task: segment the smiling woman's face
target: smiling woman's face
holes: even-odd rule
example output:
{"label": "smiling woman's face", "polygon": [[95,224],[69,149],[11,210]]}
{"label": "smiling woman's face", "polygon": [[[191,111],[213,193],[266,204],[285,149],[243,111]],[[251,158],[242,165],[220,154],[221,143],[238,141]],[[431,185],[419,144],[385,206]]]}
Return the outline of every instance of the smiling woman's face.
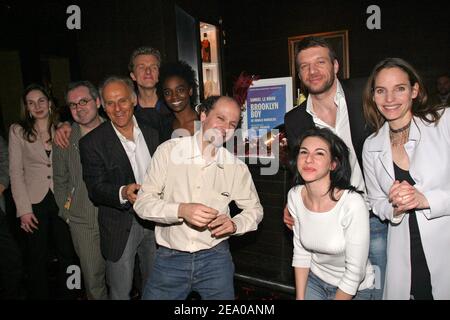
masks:
{"label": "smiling woman's face", "polygon": [[305,182],[309,183],[325,179],[329,181],[330,171],[335,169],[336,163],[331,159],[330,148],[327,142],[321,138],[313,136],[304,139],[301,145],[297,161],[297,169]]}
{"label": "smiling woman's face", "polygon": [[51,103],[41,90],[31,90],[26,96],[25,100],[27,109],[32,116],[36,119],[44,119],[49,116],[49,110]]}
{"label": "smiling woman's face", "polygon": [[399,128],[404,126],[411,121],[412,115],[412,100],[417,97],[419,86],[416,82],[412,87],[408,75],[408,74],[401,69],[396,67],[382,69],[375,78],[373,92],[373,99],[376,104],[379,111],[390,124],[391,128]]}
{"label": "smiling woman's face", "polygon": [[172,111],[177,112],[182,112],[185,108],[190,107],[190,98],[193,93],[192,89],[185,80],[178,76],[173,76],[166,79],[163,84],[163,93],[165,101],[167,105]]}

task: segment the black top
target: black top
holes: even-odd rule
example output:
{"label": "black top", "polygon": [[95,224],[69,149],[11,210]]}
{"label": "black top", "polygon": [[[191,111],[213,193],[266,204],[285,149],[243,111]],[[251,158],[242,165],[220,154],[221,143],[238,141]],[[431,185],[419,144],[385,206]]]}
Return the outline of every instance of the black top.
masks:
{"label": "black top", "polygon": [[[410,249],[411,267],[411,298],[417,300],[433,300],[430,273],[427,264],[421,240],[420,231],[417,221],[416,212],[412,210],[408,212],[409,216]],[[408,171],[404,170],[397,166],[394,161],[394,165],[395,179],[401,182],[405,181],[414,187],[415,182]]]}
{"label": "black top", "polygon": [[160,143],[170,139],[173,131],[172,125],[174,120],[174,115],[170,111],[166,111],[167,108],[161,100],[159,100],[157,106],[153,108],[142,108],[139,104],[135,106],[134,114],[137,119],[146,125],[158,131],[160,140]]}

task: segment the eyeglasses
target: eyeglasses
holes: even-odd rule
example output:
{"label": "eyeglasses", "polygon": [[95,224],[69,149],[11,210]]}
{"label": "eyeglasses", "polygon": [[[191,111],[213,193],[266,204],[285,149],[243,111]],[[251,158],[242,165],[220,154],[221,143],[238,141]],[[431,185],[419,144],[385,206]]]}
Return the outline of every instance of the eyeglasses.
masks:
{"label": "eyeglasses", "polygon": [[83,106],[88,105],[86,104],[94,99],[80,99],[78,103],[73,103],[75,102],[68,103],[68,107],[71,109],[76,109],[78,105]]}

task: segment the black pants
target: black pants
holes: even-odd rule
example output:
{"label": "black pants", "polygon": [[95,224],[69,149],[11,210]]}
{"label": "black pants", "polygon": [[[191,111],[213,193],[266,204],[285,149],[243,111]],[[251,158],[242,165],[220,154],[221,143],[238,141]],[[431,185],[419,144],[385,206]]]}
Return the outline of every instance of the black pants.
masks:
{"label": "black pants", "polygon": [[48,270],[49,254],[49,245],[53,246],[58,262],[58,267],[56,279],[56,286],[55,299],[74,299],[76,294],[75,292],[68,289],[66,283],[67,279],[70,275],[66,273],[67,267],[76,263],[76,257],[68,225],[58,216],[58,208],[53,194],[50,190],[40,203],[32,205],[33,212],[38,221],[38,230],[33,230],[33,233],[27,233],[28,251],[28,264],[29,268],[28,273],[29,299],[49,299],[49,286],[48,282],[49,278]]}
{"label": "black pants", "polygon": [[0,299],[20,299],[20,288],[23,272],[22,255],[16,242],[13,238],[10,232],[9,226],[7,222],[6,214],[0,209]]}
{"label": "black pants", "polygon": [[421,239],[420,231],[418,226],[416,214],[415,212],[411,212],[409,216],[410,239],[411,271],[411,295],[414,300],[433,300],[430,272],[427,263]]}

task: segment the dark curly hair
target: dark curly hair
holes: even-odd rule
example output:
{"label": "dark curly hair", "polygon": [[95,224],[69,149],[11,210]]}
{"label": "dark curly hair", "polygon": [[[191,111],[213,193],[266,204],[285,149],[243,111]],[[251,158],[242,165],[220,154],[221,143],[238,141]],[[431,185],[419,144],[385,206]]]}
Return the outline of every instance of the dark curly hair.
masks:
{"label": "dark curly hair", "polygon": [[190,96],[190,104],[193,109],[196,105],[198,94],[197,92],[198,88],[198,83],[196,78],[196,74],[192,67],[184,61],[180,60],[180,61],[173,63],[166,63],[161,66],[159,73],[159,81],[157,87],[158,97],[164,97],[163,90],[163,86],[165,81],[169,78],[175,76],[179,77],[184,80],[185,80],[189,87],[192,91],[192,96]]}
{"label": "dark curly hair", "polygon": [[363,192],[356,189],[350,182],[352,171],[349,159],[349,150],[344,141],[330,130],[326,128],[321,128],[315,127],[304,132],[299,138],[293,153],[294,157],[291,161],[291,167],[294,173],[294,185],[304,185],[305,183],[297,168],[297,160],[301,145],[306,138],[311,137],[317,137],[326,142],[329,148],[331,159],[337,163],[335,169],[330,172],[330,186],[328,191],[332,200],[335,201],[339,201],[335,198],[334,193],[335,189],[353,191],[362,194]]}

